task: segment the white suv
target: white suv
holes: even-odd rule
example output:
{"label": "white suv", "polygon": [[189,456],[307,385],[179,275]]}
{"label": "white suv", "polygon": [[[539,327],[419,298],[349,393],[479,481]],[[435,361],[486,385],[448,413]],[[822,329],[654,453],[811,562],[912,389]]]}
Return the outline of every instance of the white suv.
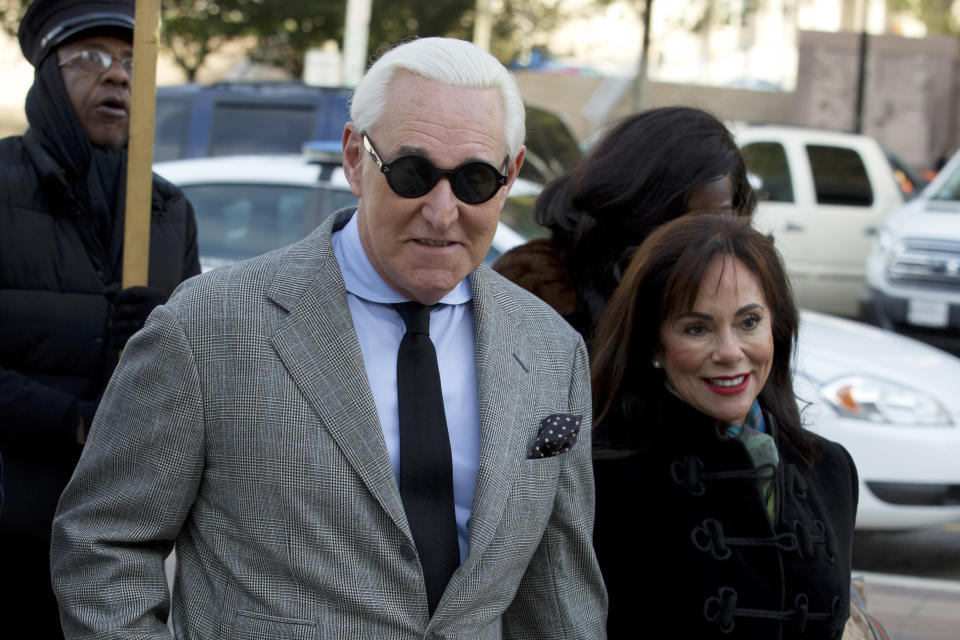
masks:
{"label": "white suv", "polygon": [[888,215],[903,204],[903,195],[894,175],[891,159],[876,140],[867,136],[812,128],[765,125],[732,125],[731,130],[743,153],[751,181],[758,192],[759,200],[753,225],[771,236],[784,258],[797,299],[802,307],[852,318],[858,315],[860,295],[865,281],[864,262],[874,237]]}
{"label": "white suv", "polygon": [[867,284],[863,298],[864,315],[884,327],[913,336],[955,352],[960,351],[960,152],[959,151],[923,191],[889,217],[876,239],[867,260]]}

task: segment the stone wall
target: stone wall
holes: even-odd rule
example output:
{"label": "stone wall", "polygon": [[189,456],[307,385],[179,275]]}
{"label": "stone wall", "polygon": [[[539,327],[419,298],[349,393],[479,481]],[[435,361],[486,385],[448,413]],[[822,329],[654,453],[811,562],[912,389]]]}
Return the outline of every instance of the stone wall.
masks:
{"label": "stone wall", "polygon": [[543,73],[517,72],[516,76],[525,102],[558,113],[580,141],[587,140],[606,124],[642,109],[673,105],[687,105],[702,108],[725,120],[787,124],[794,124],[791,108],[793,94],[654,82],[647,83],[639,96],[632,80],[614,80],[588,76],[555,75]]}
{"label": "stone wall", "polygon": [[[910,164],[923,169],[930,168],[939,156],[951,154],[960,144],[957,134],[958,42],[955,38],[941,36],[913,39],[884,35],[867,37],[862,131],[876,138],[894,150]],[[859,34],[801,32],[799,40],[799,63],[794,118],[800,124],[854,131],[856,121],[856,102],[861,38]]]}

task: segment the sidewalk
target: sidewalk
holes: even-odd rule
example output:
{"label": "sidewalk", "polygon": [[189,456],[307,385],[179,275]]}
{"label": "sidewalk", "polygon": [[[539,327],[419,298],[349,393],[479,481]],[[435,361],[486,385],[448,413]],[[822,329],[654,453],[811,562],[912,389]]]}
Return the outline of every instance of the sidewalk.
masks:
{"label": "sidewalk", "polygon": [[865,579],[867,608],[883,625],[893,640],[957,640],[960,636],[960,582],[954,581],[911,577],[896,575],[861,572],[855,570],[853,575],[863,575]]}

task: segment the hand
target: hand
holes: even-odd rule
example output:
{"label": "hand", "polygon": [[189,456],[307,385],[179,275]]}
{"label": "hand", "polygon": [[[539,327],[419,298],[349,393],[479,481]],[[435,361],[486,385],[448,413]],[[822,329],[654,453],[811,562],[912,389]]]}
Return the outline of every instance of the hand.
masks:
{"label": "hand", "polygon": [[165,302],[167,298],[166,292],[153,287],[135,286],[119,291],[114,297],[109,329],[111,344],[118,349],[122,349],[128,340],[133,334],[141,329],[150,313],[156,306]]}
{"label": "hand", "polygon": [[97,397],[91,400],[79,400],[75,403],[77,418],[77,425],[75,437],[77,443],[81,445],[85,444],[92,423],[99,404],[102,398],[102,391]]}

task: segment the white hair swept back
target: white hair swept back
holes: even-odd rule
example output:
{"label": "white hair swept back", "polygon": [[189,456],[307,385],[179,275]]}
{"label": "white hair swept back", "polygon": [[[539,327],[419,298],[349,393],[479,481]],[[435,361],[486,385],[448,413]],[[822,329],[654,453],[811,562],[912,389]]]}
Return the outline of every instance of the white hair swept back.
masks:
{"label": "white hair swept back", "polygon": [[379,119],[385,105],[388,86],[396,71],[406,71],[436,82],[453,87],[479,89],[498,88],[504,107],[506,145],[511,158],[515,158],[525,139],[525,111],[522,99],[514,77],[495,57],[472,43],[460,39],[432,37],[412,40],[398,45],[383,54],[368,70],[355,88],[351,102],[350,118],[359,131],[369,130]]}

